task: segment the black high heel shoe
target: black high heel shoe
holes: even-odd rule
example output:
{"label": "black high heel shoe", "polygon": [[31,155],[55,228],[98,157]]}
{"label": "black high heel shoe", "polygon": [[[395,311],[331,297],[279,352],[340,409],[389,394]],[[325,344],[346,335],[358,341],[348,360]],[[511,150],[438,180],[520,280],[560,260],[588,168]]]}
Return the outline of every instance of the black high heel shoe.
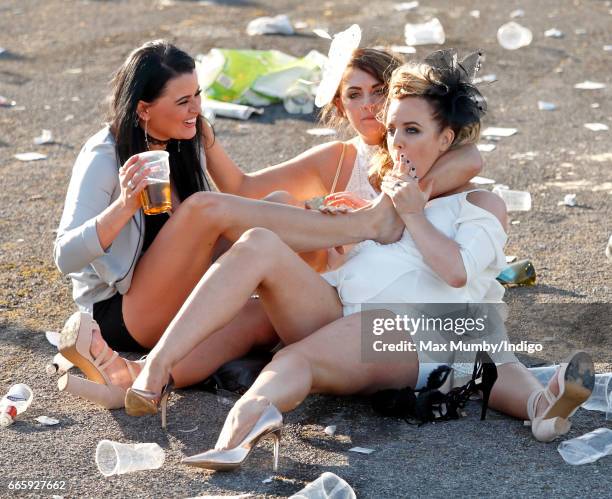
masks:
{"label": "black high heel shoe", "polygon": [[454,399],[457,406],[463,407],[472,395],[481,392],[482,398],[481,420],[485,420],[491,391],[497,379],[498,375],[496,366],[487,352],[479,351],[476,357],[471,380],[466,385],[454,389],[448,394],[451,399]]}

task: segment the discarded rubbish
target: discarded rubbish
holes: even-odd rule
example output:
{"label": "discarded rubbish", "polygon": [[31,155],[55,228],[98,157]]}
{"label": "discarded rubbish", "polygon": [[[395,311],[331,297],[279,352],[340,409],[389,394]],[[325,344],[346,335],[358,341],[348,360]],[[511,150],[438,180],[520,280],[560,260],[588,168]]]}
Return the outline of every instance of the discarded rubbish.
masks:
{"label": "discarded rubbish", "polygon": [[12,107],[16,106],[16,102],[12,100],[10,100],[3,96],[0,96],[0,107]]}
{"label": "discarded rubbish", "polygon": [[519,131],[514,128],[492,127],[488,127],[482,132],[482,136],[487,137],[509,137],[517,133]]}
{"label": "discarded rubbish", "polygon": [[575,207],[577,203],[576,200],[576,194],[568,194],[564,196],[563,205],[570,207]]}
{"label": "discarded rubbish", "polygon": [[288,16],[283,14],[284,15],[278,15],[274,17],[261,17],[254,19],[247,24],[246,32],[249,36],[273,34],[293,35],[295,32]]}
{"label": "discarded rubbish", "polygon": [[595,374],[595,382],[592,394],[581,406],[586,410],[606,412],[606,420],[612,420],[612,373]]}
{"label": "discarded rubbish", "polygon": [[294,29],[299,30],[303,30],[309,27],[308,22],[302,21],[296,21],[294,24]]}
{"label": "discarded rubbish", "polygon": [[71,68],[64,71],[68,74],[76,75],[81,74],[82,74],[83,70],[82,68]]}
{"label": "discarded rubbish", "polygon": [[48,157],[44,154],[39,153],[35,152],[26,152],[28,153],[23,153],[15,154],[14,157],[19,160],[22,161],[27,162],[32,161],[43,160],[47,158]]}
{"label": "discarded rubbish", "polygon": [[605,253],[608,259],[612,261],[612,235],[611,235],[608,241],[608,243],[606,247]]}
{"label": "discarded rubbish", "polygon": [[337,426],[335,425],[329,425],[324,429],[324,433],[329,436],[334,436],[336,432],[337,428]]}
{"label": "discarded rubbish", "polygon": [[603,48],[604,51],[612,51],[612,45],[604,45]]}
{"label": "discarded rubbish", "polygon": [[0,402],[0,427],[5,427],[11,425],[19,414],[25,412],[31,403],[33,398],[33,393],[30,387],[21,383],[12,386]]}
{"label": "discarded rubbish", "polygon": [[53,138],[51,130],[43,129],[40,136],[35,138],[34,139],[33,141],[35,145],[41,145],[48,144],[53,142]]}
{"label": "discarded rubbish", "polygon": [[547,37],[552,38],[562,38],[564,37],[564,33],[556,28],[553,28],[548,30],[543,34]]}
{"label": "discarded rubbish", "polygon": [[510,13],[510,17],[513,18],[515,18],[524,17],[525,13],[526,12],[522,9],[516,9]]}
{"label": "discarded rubbish", "polygon": [[427,22],[414,24],[409,23],[405,25],[404,29],[405,43],[410,46],[434,44],[444,44],[446,38],[443,26],[442,25],[438,18],[434,18]]}
{"label": "discarded rubbish", "polygon": [[279,102],[283,99],[291,86],[298,80],[317,81],[320,69],[326,59],[324,55],[314,50],[308,53],[305,57],[297,58],[277,50],[242,50],[213,48],[208,54],[196,56],[196,69],[199,84],[209,99],[226,102],[231,102],[259,107]]}
{"label": "discarded rubbish", "polygon": [[66,115],[65,119],[64,117],[64,121],[66,121],[66,122],[71,120],[74,119],[74,115],[70,114],[68,115]]}
{"label": "discarded rubbish", "polygon": [[517,256],[515,255],[506,255],[506,263],[512,263],[516,261],[517,260]]}
{"label": "discarded rubbish", "polygon": [[399,11],[407,11],[416,9],[419,5],[419,1],[413,1],[409,2],[404,2],[397,4],[394,5],[394,10]]}
{"label": "discarded rubbish", "polygon": [[176,431],[183,433],[191,433],[198,430],[199,427],[197,426],[193,427],[195,428],[187,429],[179,429]]}
{"label": "discarded rubbish", "polygon": [[496,184],[495,180],[484,177],[478,176],[476,176],[472,178],[471,182],[475,184],[484,185]]}
{"label": "discarded rubbish", "polygon": [[474,84],[485,83],[491,83],[497,81],[497,75],[495,74],[488,74],[486,75],[481,76],[483,77],[474,78],[473,81]]}
{"label": "discarded rubbish", "polygon": [[213,111],[215,115],[242,120],[248,120],[252,114],[263,114],[264,110],[263,109],[244,105],[225,102],[216,101],[208,99],[203,99],[202,103],[202,107]]}
{"label": "discarded rubbish", "polygon": [[118,474],[123,474],[143,470],[157,469],[163,465],[165,458],[164,450],[156,443],[125,444],[107,440],[102,440],[97,444],[95,460],[99,470],[106,477]]}
{"label": "discarded rubbish", "polygon": [[521,223],[520,220],[513,220],[509,223],[511,223],[511,225],[519,225]]}
{"label": "discarded rubbish", "polygon": [[587,30],[583,28],[576,28],[574,31],[575,34],[581,36],[581,35],[585,35],[587,34]]}
{"label": "discarded rubbish", "polygon": [[592,131],[598,132],[601,131],[608,131],[609,127],[605,124],[599,123],[586,123],[585,122],[584,127]]}
{"label": "discarded rubbish", "polygon": [[267,478],[263,480],[262,479],[262,483],[267,484],[272,483],[273,479],[273,477],[269,477]]}
{"label": "discarded rubbish", "polygon": [[538,101],[538,109],[542,111],[553,111],[557,109],[557,108],[556,104],[549,102],[542,101]]}
{"label": "discarded rubbish", "polygon": [[45,369],[46,373],[50,376],[57,375],[61,375],[65,373],[73,367],[74,367],[74,364],[64,357],[61,353],[57,353],[53,358],[51,362],[47,365]]}
{"label": "discarded rubbish", "polygon": [[478,143],[477,148],[480,152],[491,152],[496,149],[496,145],[494,144],[479,144]]}
{"label": "discarded rubbish", "polygon": [[412,54],[416,53],[416,49],[414,47],[405,45],[392,45],[391,47],[390,45],[390,50],[396,53],[405,54]]}
{"label": "discarded rubbish", "polygon": [[287,91],[283,101],[283,105],[286,111],[291,114],[309,114],[313,112],[314,108],[314,97],[310,83],[298,79]]}
{"label": "discarded rubbish", "polygon": [[509,189],[503,189],[497,186],[493,190],[493,192],[502,198],[506,205],[508,211],[530,211],[532,204],[531,196],[529,192],[511,190]]}
{"label": "discarded rubbish", "polygon": [[500,27],[497,32],[497,40],[502,47],[508,50],[515,50],[527,46],[532,43],[533,36],[531,31],[527,28],[513,21],[505,24]]}
{"label": "discarded rubbish", "polygon": [[59,424],[60,421],[54,418],[49,417],[44,415],[36,418],[35,420],[40,423],[46,426],[53,426]]}
{"label": "discarded rubbish", "polygon": [[585,464],[594,462],[605,456],[612,454],[612,429],[606,428],[599,428],[595,430],[576,438],[561,442],[558,447],[558,451],[568,464],[577,465]]}
{"label": "discarded rubbish", "polygon": [[574,88],[584,90],[597,90],[606,88],[606,84],[587,80],[583,82],[575,85],[574,84]]}
{"label": "discarded rubbish", "polygon": [[350,449],[349,448],[349,452],[352,452],[364,454],[370,454],[374,452],[374,449],[360,447],[358,446]]}
{"label": "discarded rubbish", "polygon": [[536,271],[530,260],[521,260],[508,266],[497,276],[497,280],[502,284],[506,285],[525,286],[531,286],[536,284]]}
{"label": "discarded rubbish", "polygon": [[326,30],[318,28],[312,30],[314,34],[315,34],[320,37],[326,39],[332,39],[332,37]]}
{"label": "discarded rubbish", "polygon": [[469,14],[470,16],[475,18],[478,19],[480,18],[480,11],[478,10],[473,10],[469,12]]}
{"label": "discarded rubbish", "polygon": [[334,474],[329,472],[324,472],[320,477],[295,494],[289,497],[289,499],[355,499],[356,496],[354,491],[346,481]]}
{"label": "discarded rubbish", "polygon": [[542,385],[546,386],[559,367],[558,365],[553,365],[549,366],[545,366],[528,368],[528,369],[538,380]]}
{"label": "discarded rubbish", "polygon": [[56,347],[60,346],[59,345],[59,341],[61,334],[57,331],[45,331],[45,336],[48,342],[52,345]]}
{"label": "discarded rubbish", "polygon": [[337,131],[331,128],[311,128],[306,131],[309,135],[318,136],[329,136],[336,135]]}

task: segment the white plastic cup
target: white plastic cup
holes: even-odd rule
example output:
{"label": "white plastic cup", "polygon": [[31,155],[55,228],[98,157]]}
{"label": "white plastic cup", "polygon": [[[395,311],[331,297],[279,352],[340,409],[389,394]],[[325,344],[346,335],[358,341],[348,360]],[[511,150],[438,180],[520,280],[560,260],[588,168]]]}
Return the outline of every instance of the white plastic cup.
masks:
{"label": "white plastic cup", "polygon": [[165,452],[158,444],[154,443],[125,444],[108,440],[102,440],[97,444],[95,460],[99,470],[106,477],[118,474],[123,474],[136,471],[156,469],[160,468],[163,464],[165,459]]}
{"label": "white plastic cup", "polygon": [[324,472],[320,477],[292,496],[288,499],[356,499],[356,495],[348,483],[341,478],[334,474],[329,472]]}
{"label": "white plastic cup", "polygon": [[497,32],[497,40],[502,47],[508,50],[515,50],[528,45],[532,42],[533,36],[531,31],[527,28],[513,21],[511,21],[501,26]]}
{"label": "white plastic cup", "polygon": [[311,89],[309,85],[298,80],[287,91],[283,101],[284,107],[287,112],[291,114],[309,114],[313,112],[314,108],[314,97]]}
{"label": "white plastic cup", "polygon": [[409,46],[435,44],[444,44],[445,40],[445,33],[442,25],[438,18],[434,18],[427,22],[418,24],[407,23],[404,28],[405,43]]}
{"label": "white plastic cup", "polygon": [[528,369],[530,373],[534,375],[542,385],[546,386],[552,377],[557,371],[559,367],[558,365],[553,365],[551,366],[533,367]]}
{"label": "white plastic cup", "polygon": [[608,420],[612,419],[612,373],[607,373],[603,374],[595,374],[595,383],[592,394],[586,402],[582,406],[584,409],[596,411],[606,412],[606,419]]}
{"label": "white plastic cup", "polygon": [[496,187],[493,192],[502,198],[506,205],[508,211],[527,211],[531,210],[532,204],[531,196],[529,192],[520,191],[516,191],[508,189],[503,189]]}
{"label": "white plastic cup", "polygon": [[599,428],[582,436],[562,442],[558,447],[558,451],[568,464],[577,465],[592,463],[605,456],[612,454],[612,429],[606,428]]}

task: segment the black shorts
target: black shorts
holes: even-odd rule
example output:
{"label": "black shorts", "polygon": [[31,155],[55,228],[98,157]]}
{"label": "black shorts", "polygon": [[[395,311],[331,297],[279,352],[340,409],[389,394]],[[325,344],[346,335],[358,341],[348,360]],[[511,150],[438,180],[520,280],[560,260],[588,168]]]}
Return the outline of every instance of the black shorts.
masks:
{"label": "black shorts", "polygon": [[112,349],[123,352],[139,352],[148,351],[136,341],[128,331],[123,319],[122,310],[122,296],[118,291],[115,295],[103,301],[94,304],[94,311],[93,315],[100,328],[102,336]]}

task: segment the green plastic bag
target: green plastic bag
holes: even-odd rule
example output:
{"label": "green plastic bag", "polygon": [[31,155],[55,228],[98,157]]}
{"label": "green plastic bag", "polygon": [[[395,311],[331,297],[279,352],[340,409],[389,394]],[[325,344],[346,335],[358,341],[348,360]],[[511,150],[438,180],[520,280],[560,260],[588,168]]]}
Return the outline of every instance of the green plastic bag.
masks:
{"label": "green plastic bag", "polygon": [[276,50],[263,51],[259,50],[213,49],[208,54],[196,56],[196,69],[200,85],[210,99],[256,106],[268,105],[282,100],[288,88],[299,79],[316,79],[326,56],[314,51],[302,58],[297,58]]}

